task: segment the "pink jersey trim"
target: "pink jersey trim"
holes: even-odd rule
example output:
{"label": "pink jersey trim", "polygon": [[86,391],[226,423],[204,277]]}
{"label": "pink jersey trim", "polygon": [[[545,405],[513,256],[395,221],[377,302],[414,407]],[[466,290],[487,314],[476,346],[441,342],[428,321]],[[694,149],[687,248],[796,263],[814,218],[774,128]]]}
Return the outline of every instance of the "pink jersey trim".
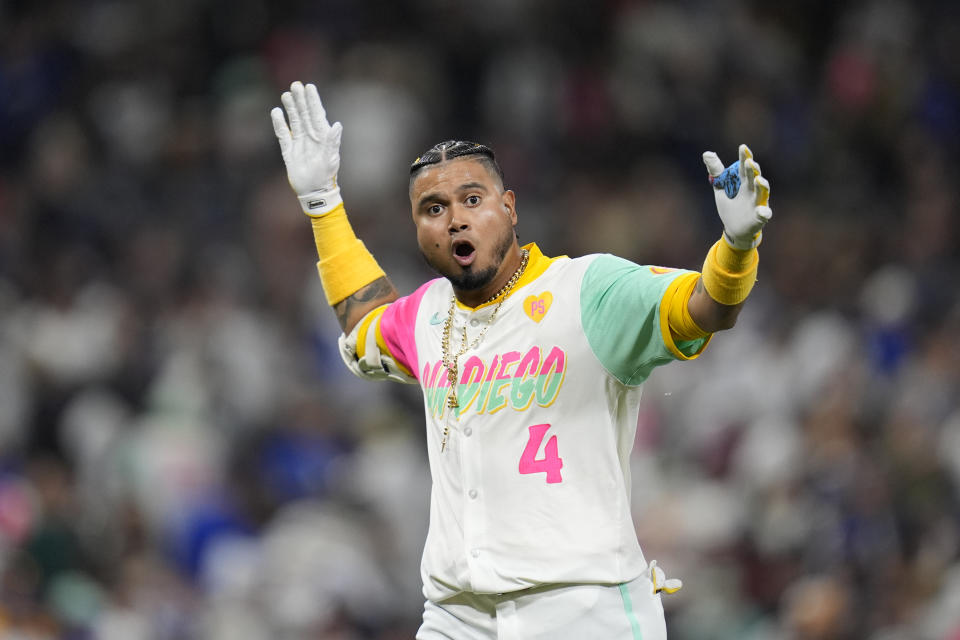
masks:
{"label": "pink jersey trim", "polygon": [[418,367],[418,360],[415,337],[416,323],[419,307],[423,297],[432,284],[440,280],[438,278],[425,283],[409,296],[401,297],[389,305],[382,315],[379,321],[379,329],[392,357],[415,375],[419,381],[422,377]]}

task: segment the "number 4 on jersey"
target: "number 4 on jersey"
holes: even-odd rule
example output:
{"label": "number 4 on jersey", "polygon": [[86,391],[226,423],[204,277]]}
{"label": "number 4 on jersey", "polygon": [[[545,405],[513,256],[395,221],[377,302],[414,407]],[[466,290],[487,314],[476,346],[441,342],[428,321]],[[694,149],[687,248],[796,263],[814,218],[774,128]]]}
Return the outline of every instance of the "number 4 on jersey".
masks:
{"label": "number 4 on jersey", "polygon": [[558,483],[562,481],[560,470],[563,466],[562,459],[558,456],[557,435],[551,436],[544,448],[544,457],[538,459],[536,457],[550,424],[541,424],[529,426],[529,438],[519,461],[519,474],[546,473],[546,483]]}

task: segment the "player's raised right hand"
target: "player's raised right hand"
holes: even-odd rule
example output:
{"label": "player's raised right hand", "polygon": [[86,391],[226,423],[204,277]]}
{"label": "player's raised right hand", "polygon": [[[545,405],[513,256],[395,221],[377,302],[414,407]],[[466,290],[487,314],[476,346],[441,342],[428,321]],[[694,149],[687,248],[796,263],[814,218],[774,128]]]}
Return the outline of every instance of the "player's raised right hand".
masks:
{"label": "player's raised right hand", "polygon": [[343,126],[338,122],[329,124],[315,85],[292,82],[290,91],[282,93],[281,101],[286,112],[286,121],[282,110],[278,107],[272,108],[271,117],[286,167],[289,182],[297,195],[305,214],[316,217],[326,214],[342,202],[336,180],[340,162],[339,150]]}
{"label": "player's raised right hand", "polygon": [[709,151],[703,153],[703,158],[714,190],[717,209],[724,226],[724,237],[733,248],[747,250],[757,246],[760,242],[764,225],[770,220],[772,213],[769,203],[770,184],[760,173],[760,168],[748,146],[742,143],[739,147],[739,160],[725,168],[715,152]]}

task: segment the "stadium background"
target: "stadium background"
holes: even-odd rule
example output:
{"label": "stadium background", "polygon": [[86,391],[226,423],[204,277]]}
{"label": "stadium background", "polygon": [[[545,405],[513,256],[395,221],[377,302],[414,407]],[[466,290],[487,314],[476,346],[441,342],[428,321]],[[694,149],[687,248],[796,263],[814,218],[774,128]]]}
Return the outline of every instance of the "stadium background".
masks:
{"label": "stadium background", "polygon": [[417,255],[406,195],[406,166],[429,144],[452,137],[482,140],[497,149],[518,202],[521,238],[554,255],[607,251],[641,262],[697,269],[720,229],[699,154],[713,148],[729,164],[740,141],[749,143],[771,181],[774,216],[762,247],[760,281],[735,331],[719,337],[698,363],[659,369],[646,391],[634,458],[634,504],[643,548],[687,585],[664,602],[673,639],[960,639],[960,437],[957,172],[960,143],[960,10],[955,3],[890,0],[746,2],[431,0],[400,2],[221,0],[89,0],[72,2],[0,1],[0,635],[9,638],[389,639],[411,637],[420,613],[418,562],[424,536],[429,485],[416,389],[349,379],[334,348],[338,329],[318,287],[310,232],[287,183],[267,112],[293,79],[316,82],[332,119],[345,124],[340,180],[354,225],[404,293],[429,276]]}

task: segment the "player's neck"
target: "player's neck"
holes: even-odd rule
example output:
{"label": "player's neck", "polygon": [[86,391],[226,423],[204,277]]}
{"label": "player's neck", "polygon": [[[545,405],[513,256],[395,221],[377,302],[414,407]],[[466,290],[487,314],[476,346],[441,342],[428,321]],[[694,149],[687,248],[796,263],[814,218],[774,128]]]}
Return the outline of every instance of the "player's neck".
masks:
{"label": "player's neck", "polygon": [[479,289],[467,291],[454,289],[457,300],[463,305],[474,308],[493,301],[494,297],[501,293],[518,271],[523,263],[523,253],[518,244],[514,243],[509,250],[497,270],[496,275],[488,284]]}

